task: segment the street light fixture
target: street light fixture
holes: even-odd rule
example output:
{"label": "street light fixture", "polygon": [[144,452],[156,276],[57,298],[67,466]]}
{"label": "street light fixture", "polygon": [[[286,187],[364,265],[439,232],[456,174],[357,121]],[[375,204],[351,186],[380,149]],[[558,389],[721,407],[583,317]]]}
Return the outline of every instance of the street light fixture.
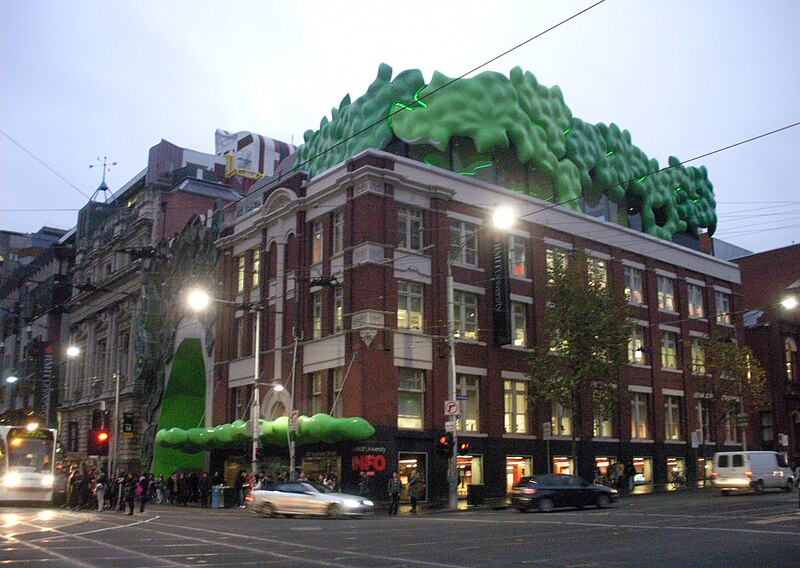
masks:
{"label": "street light fixture", "polygon": [[[448,397],[450,401],[457,401],[456,363],[455,352],[455,331],[454,282],[452,274],[452,263],[458,255],[451,255],[447,263],[447,335],[449,351],[448,368]],[[458,508],[458,467],[457,463],[459,445],[458,441],[457,418],[454,414],[451,418],[451,424],[453,439],[452,453],[450,457],[448,507],[454,510]],[[499,206],[492,212],[492,225],[496,230],[506,231],[511,228],[516,220],[516,215],[513,209],[507,206]],[[463,247],[480,229],[468,236],[460,246]]]}

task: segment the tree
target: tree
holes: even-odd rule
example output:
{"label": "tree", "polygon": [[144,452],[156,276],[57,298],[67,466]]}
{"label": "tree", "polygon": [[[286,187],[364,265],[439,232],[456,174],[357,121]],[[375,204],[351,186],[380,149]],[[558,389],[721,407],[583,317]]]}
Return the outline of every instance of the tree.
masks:
{"label": "tree", "polygon": [[[757,402],[763,393],[765,382],[765,373],[750,349],[736,344],[729,335],[715,332],[707,336],[693,339],[691,348],[692,356],[692,378],[695,392],[700,394],[703,403],[702,410],[707,416],[700,425],[703,447],[711,432],[717,434],[723,425],[730,421],[731,427],[736,428],[736,416],[744,412],[745,404]],[[716,448],[719,437],[715,434],[714,439]]]}
{"label": "tree", "polygon": [[550,404],[558,403],[561,408],[570,408],[572,412],[572,457],[580,473],[585,476],[591,471],[582,471],[577,456],[577,437],[588,438],[581,432],[584,414],[589,410],[596,416],[609,417],[616,416],[623,391],[620,387],[620,370],[628,361],[628,346],[631,333],[630,310],[623,291],[606,282],[605,271],[599,269],[596,260],[580,253],[574,253],[569,256],[557,255],[548,258],[548,306],[543,318],[543,336],[537,343],[529,359],[529,396],[536,401],[544,400]]}

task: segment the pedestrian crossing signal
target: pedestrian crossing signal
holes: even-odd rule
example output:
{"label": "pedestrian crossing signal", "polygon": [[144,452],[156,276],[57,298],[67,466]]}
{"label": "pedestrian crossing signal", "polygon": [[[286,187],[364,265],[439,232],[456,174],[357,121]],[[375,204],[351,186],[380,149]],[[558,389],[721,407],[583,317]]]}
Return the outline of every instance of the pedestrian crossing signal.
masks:
{"label": "pedestrian crossing signal", "polygon": [[453,446],[453,439],[452,434],[448,433],[440,436],[437,438],[436,445],[437,452],[443,455],[451,455]]}
{"label": "pedestrian crossing signal", "polygon": [[471,453],[470,452],[470,442],[460,442],[459,444],[458,453],[459,455],[463,455]]}

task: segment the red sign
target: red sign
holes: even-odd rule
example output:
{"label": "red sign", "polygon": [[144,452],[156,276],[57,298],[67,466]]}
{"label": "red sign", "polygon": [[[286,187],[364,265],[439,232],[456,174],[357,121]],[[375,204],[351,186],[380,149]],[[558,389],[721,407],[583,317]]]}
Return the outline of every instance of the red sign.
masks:
{"label": "red sign", "polygon": [[352,471],[385,471],[387,463],[385,455],[380,454],[366,454],[362,455],[354,455],[352,458]]}

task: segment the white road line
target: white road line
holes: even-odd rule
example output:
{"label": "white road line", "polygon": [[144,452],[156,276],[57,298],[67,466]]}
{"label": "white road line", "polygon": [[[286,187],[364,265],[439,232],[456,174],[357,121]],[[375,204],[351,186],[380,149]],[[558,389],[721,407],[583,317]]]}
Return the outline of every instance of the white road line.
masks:
{"label": "white road line", "polygon": [[[79,533],[69,534],[70,537],[76,537],[113,530],[128,528],[137,525],[151,522],[160,518],[158,515],[157,516],[140,521],[136,521],[131,523],[101,528]],[[60,536],[58,537],[52,537],[47,539],[43,539],[39,542],[46,542],[55,538],[64,538]]]}

